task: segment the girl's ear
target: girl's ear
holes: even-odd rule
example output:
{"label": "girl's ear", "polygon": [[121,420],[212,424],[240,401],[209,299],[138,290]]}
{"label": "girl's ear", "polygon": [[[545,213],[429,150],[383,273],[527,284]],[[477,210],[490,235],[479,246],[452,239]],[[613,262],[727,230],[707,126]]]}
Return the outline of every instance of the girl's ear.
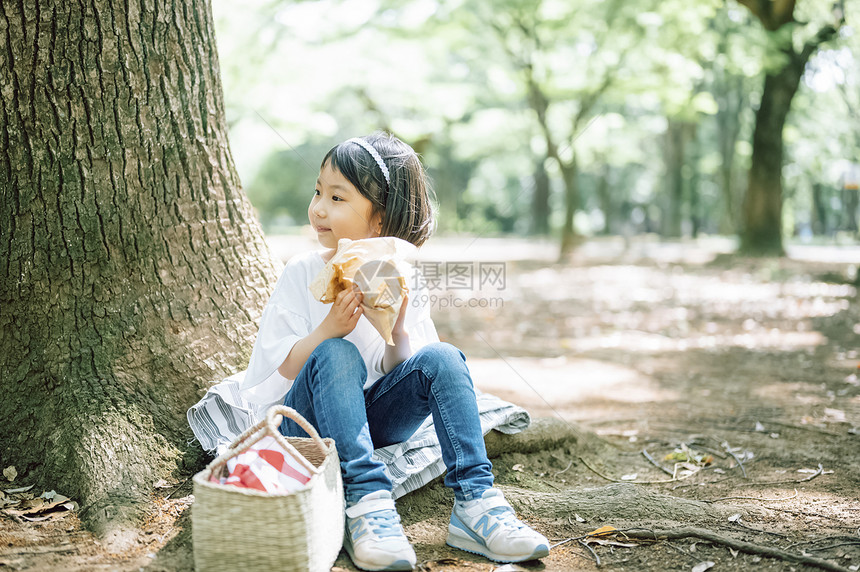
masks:
{"label": "girl's ear", "polygon": [[375,237],[379,237],[381,235],[382,225],[382,213],[375,213],[372,217],[370,222],[370,226],[372,230]]}

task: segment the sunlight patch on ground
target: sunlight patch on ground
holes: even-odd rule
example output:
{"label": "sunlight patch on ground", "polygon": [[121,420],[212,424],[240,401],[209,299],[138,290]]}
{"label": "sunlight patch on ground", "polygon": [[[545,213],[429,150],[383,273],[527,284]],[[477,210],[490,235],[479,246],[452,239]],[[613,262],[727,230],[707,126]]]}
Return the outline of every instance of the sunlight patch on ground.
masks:
{"label": "sunlight patch on ground", "polygon": [[809,383],[800,381],[794,382],[779,381],[771,384],[760,386],[753,391],[753,395],[774,403],[783,403],[811,405],[823,404],[829,402],[827,395],[822,390],[820,384]]}
{"label": "sunlight patch on ground", "polygon": [[530,358],[482,359],[472,358],[467,361],[476,385],[481,390],[502,397],[516,395],[515,402],[527,408],[531,405],[556,408],[569,404],[580,405],[584,402],[611,402],[639,403],[678,399],[676,392],[663,389],[648,377],[633,369],[595,360],[560,358],[546,359]]}
{"label": "sunlight patch on ground", "polygon": [[637,352],[684,351],[690,349],[707,349],[733,347],[752,349],[776,349],[786,351],[815,347],[826,343],[826,338],[818,332],[795,332],[773,329],[755,333],[694,336],[679,339],[646,332],[623,331],[595,337],[573,338],[562,338],[560,342],[563,348],[579,352],[601,349],[616,348]]}

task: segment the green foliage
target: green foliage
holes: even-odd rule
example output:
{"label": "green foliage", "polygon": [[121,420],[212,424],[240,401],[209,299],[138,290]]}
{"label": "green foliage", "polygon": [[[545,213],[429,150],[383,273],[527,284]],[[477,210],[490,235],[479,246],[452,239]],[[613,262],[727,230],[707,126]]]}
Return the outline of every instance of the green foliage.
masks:
{"label": "green foliage", "polygon": [[[251,199],[268,229],[285,216],[304,225],[308,193],[323,153],[337,141],[381,128],[391,130],[417,147],[431,174],[439,201],[440,231],[523,233],[534,227],[535,165],[543,161],[551,178],[550,221],[556,230],[563,223],[564,199],[563,165],[576,166],[577,202],[587,232],[599,232],[609,218],[631,231],[658,230],[672,205],[667,185],[674,168],[681,174],[684,188],[681,216],[705,232],[728,232],[737,227],[751,149],[752,128],[765,72],[785,63],[784,45],[801,46],[831,17],[829,3],[798,0],[796,23],[768,33],[746,8],[730,0],[575,0],[412,0],[407,2],[339,0],[285,2],[250,0],[239,7],[223,0],[214,2],[232,150]],[[834,173],[859,152],[860,79],[856,78],[858,0],[845,0],[848,23],[844,32],[811,62],[786,131],[787,167],[785,178],[793,213],[785,218],[793,234],[812,220],[812,188],[835,189]],[[692,126],[681,163],[673,166],[666,153],[666,132],[671,121]],[[547,102],[544,126],[534,111],[538,92]],[[842,209],[842,203],[826,200],[826,209]],[[561,164],[548,159],[554,143]]]}
{"label": "green foliage", "polygon": [[329,147],[321,145],[305,144],[292,149],[276,151],[266,156],[257,174],[247,188],[247,195],[258,212],[260,220],[266,232],[271,232],[274,226],[301,225],[306,223],[308,206],[313,195],[319,162],[316,158],[324,156]]}

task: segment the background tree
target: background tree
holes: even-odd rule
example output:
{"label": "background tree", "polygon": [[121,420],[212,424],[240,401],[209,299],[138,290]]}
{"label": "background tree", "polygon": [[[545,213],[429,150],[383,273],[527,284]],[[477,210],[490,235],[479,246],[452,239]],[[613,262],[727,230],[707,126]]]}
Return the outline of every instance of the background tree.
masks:
{"label": "background tree", "polygon": [[2,226],[0,296],[0,452],[4,463],[81,501],[84,516],[102,533],[120,529],[155,480],[169,476],[190,453],[185,412],[208,380],[217,379],[245,364],[258,319],[275,275],[268,251],[235,172],[228,143],[209,0],[182,2],[151,0],[140,5],[97,0],[89,4],[52,2],[3,3],[0,25],[7,39],[0,50],[3,98],[0,107],[0,222]]}
{"label": "background tree", "polygon": [[[844,21],[844,1],[835,2],[828,22],[820,23],[812,36],[806,39],[795,39],[795,35],[800,36],[807,22],[799,22],[795,0],[738,0],[740,4],[746,6],[769,33],[778,63],[766,72],[764,88],[756,115],[751,166],[749,171],[747,192],[744,200],[741,250],[750,254],[783,255],[782,224],[782,208],[783,194],[782,171],[784,153],[783,130],[792,102],[809,59],[824,43],[834,38]],[[822,17],[813,11],[803,17]]]}
{"label": "background tree", "polygon": [[[764,29],[750,10],[734,1],[633,0],[626,2],[503,1],[354,3],[337,0],[333,6],[309,2],[251,0],[240,9],[228,2],[215,3],[225,40],[221,44],[235,158],[250,195],[264,218],[266,209],[294,210],[296,224],[304,224],[304,194],[317,173],[300,160],[264,160],[273,151],[299,154],[310,163],[317,163],[311,146],[329,146],[333,141],[384,127],[420,145],[440,201],[440,231],[474,234],[546,232],[560,238],[565,228],[584,239],[598,232],[634,234],[645,232],[688,235],[695,230],[732,237],[743,229],[742,204],[751,162],[755,112],[762,98],[765,73],[785,63],[776,40],[790,34],[795,52],[833,17],[828,3],[797,1],[796,22],[774,34]],[[842,135],[830,144],[824,134],[847,129],[851,120],[836,92],[842,86],[855,101],[860,90],[850,71],[857,66],[853,48],[819,75],[841,80],[827,87],[798,90],[811,104],[800,107],[795,96],[783,137],[786,194],[783,227],[805,241],[814,188],[829,226],[840,220],[851,196],[840,193],[833,164],[856,155],[855,138]],[[546,122],[564,161],[576,161],[575,194],[566,193],[559,161],[548,157],[546,141],[528,93],[528,61],[534,82],[548,101]],[[566,147],[574,116],[608,72],[615,77],[594,104],[572,149]],[[683,153],[665,153],[669,127],[687,131]],[[849,20],[833,49],[856,45]],[[857,13],[858,0],[844,0],[849,17]],[[803,84],[812,81],[807,64]],[[296,232],[279,225],[277,232]],[[833,228],[824,235],[838,238]]]}

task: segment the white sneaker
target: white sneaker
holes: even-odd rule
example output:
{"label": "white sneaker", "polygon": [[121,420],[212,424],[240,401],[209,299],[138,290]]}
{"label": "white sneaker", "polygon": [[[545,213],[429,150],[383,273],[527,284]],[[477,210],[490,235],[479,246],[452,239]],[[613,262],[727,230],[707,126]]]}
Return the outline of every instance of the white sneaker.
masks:
{"label": "white sneaker", "polygon": [[549,553],[549,542],[545,537],[532,529],[517,518],[512,507],[508,504],[500,490],[492,488],[484,492],[481,499],[456,502],[449,522],[447,544],[453,547],[482,555],[497,562],[518,562],[546,557]]}
{"label": "white sneaker", "polygon": [[381,490],[365,495],[355,504],[346,509],[346,532],[343,544],[357,568],[371,571],[392,570],[412,570],[416,563],[416,555],[402,529],[399,516],[396,511],[394,502],[389,491]]}

